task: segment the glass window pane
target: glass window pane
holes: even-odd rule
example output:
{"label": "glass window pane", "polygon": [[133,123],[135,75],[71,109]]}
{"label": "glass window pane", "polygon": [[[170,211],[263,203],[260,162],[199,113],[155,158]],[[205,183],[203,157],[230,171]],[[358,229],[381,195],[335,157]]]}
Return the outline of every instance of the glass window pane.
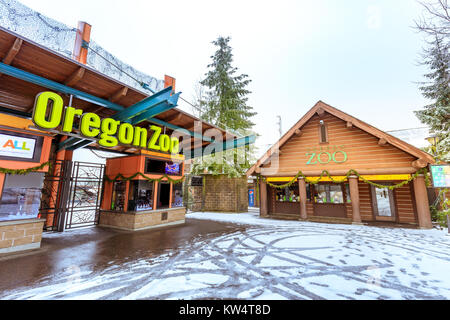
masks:
{"label": "glass window pane", "polygon": [[289,187],[287,187],[283,189],[276,189],[276,201],[281,202],[299,202],[299,188],[298,183],[294,183]]}
{"label": "glass window pane", "polygon": [[113,193],[111,206],[111,210],[119,211],[123,211],[124,210],[125,198],[125,194],[126,182],[124,181],[115,181],[113,187]]}
{"label": "glass window pane", "polygon": [[153,210],[153,201],[154,183],[147,180],[139,180],[137,181],[133,181],[133,185],[130,188],[130,193],[133,188],[133,193],[129,195],[129,200],[128,211],[134,211]]}
{"label": "glass window pane", "polygon": [[344,198],[342,190],[341,185],[329,185],[330,189],[330,202],[334,204],[343,204],[344,202]]}
{"label": "glass window pane", "polygon": [[173,184],[172,206],[173,207],[182,207],[183,205],[183,183],[179,183],[177,184]]}
{"label": "glass window pane", "polygon": [[45,173],[30,173],[26,175],[13,175],[7,174],[6,176],[0,203],[0,221],[38,218],[37,217],[39,213],[40,202],[44,177]]}
{"label": "glass window pane", "polygon": [[390,190],[386,189],[375,188],[376,200],[377,201],[378,213],[379,216],[392,217],[392,215],[390,203],[390,196],[389,191]]}
{"label": "glass window pane", "polygon": [[315,202],[318,203],[327,203],[328,201],[327,193],[328,189],[328,185],[325,185],[321,184],[315,186],[316,193],[315,198]]}
{"label": "glass window pane", "polygon": [[329,184],[320,184],[315,186],[315,202],[318,203],[341,204],[345,203],[344,202],[344,196],[342,190],[341,185]]}

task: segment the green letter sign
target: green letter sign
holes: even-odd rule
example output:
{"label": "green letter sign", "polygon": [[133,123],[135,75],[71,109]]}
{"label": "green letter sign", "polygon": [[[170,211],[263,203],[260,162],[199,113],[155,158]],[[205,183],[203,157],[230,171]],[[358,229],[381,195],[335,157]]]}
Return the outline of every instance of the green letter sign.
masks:
{"label": "green letter sign", "polygon": [[32,119],[36,126],[43,129],[55,129],[59,127],[62,133],[71,133],[73,129],[73,125],[76,117],[80,117],[80,131],[82,136],[90,138],[97,138],[99,145],[106,147],[113,147],[120,143],[126,145],[132,145],[136,147],[149,149],[177,154],[179,151],[179,139],[176,137],[171,137],[165,134],[161,134],[161,128],[153,125],[149,128],[154,132],[147,142],[148,132],[146,128],[132,126],[131,124],[121,122],[112,118],[107,118],[101,119],[96,113],[83,113],[83,110],[70,107],[63,108],[64,103],[61,96],[53,92],[44,92],[39,94],[36,98]]}

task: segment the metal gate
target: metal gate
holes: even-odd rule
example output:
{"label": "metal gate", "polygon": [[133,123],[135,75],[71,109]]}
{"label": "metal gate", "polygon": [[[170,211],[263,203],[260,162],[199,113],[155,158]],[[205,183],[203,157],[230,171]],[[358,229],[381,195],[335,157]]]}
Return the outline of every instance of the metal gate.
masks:
{"label": "metal gate", "polygon": [[84,227],[98,224],[105,165],[96,163],[78,162],[56,160],[45,178],[40,210],[40,216],[47,219],[46,230],[53,231],[62,231],[69,229],[80,227]]}

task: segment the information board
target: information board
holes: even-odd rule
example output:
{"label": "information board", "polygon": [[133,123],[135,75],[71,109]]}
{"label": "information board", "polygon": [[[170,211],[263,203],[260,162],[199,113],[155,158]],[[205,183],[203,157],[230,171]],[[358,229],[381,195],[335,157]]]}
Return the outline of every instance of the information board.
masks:
{"label": "information board", "polygon": [[434,188],[450,188],[450,165],[431,165],[430,168]]}

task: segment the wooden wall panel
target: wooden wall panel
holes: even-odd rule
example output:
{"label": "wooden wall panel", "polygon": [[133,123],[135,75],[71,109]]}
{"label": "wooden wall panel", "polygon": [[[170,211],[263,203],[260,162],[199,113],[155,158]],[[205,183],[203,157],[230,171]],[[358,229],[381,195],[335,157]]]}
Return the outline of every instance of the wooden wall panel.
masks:
{"label": "wooden wall panel", "polygon": [[414,205],[413,201],[411,183],[401,188],[395,189],[394,194],[395,194],[397,214],[398,214],[398,223],[410,223],[417,224],[418,222],[415,213]]}
{"label": "wooden wall panel", "polygon": [[[417,158],[397,148],[390,145],[382,146],[378,145],[379,139],[357,128],[347,128],[346,122],[327,113],[322,117],[328,129],[329,144],[319,144],[319,122],[321,118],[317,115],[314,116],[301,128],[302,136],[293,136],[281,149],[282,153],[279,157],[279,166],[278,175],[289,174],[296,174],[299,170],[306,171],[326,170],[373,169],[411,167],[411,163]],[[331,154],[335,151],[334,146],[347,153],[348,158],[345,163],[339,164],[332,161],[327,164],[321,164],[307,165],[309,158],[306,154],[313,149],[317,149],[330,152]]]}
{"label": "wooden wall panel", "polygon": [[307,202],[306,206],[307,208],[307,216],[310,217],[314,216],[314,210],[313,203],[311,202]]}
{"label": "wooden wall panel", "polygon": [[365,183],[359,182],[358,186],[359,190],[360,198],[360,211],[361,219],[364,221],[372,221],[374,220],[373,215],[373,210],[370,191],[370,185],[369,185]]}

